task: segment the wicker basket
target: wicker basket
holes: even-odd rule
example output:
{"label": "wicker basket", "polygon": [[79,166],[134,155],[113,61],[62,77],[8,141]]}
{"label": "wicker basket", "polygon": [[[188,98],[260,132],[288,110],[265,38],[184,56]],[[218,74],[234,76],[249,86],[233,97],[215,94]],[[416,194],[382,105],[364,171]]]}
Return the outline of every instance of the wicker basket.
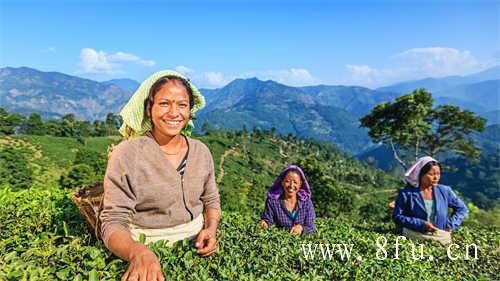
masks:
{"label": "wicker basket", "polygon": [[[102,206],[104,191],[103,182],[99,181],[91,185],[86,186],[79,189],[71,196],[72,201],[75,203],[89,224],[90,224],[98,238],[101,238],[101,225],[99,219],[100,212],[102,208]],[[125,135],[123,136],[123,140],[127,140],[134,134],[134,130],[127,125],[125,128]],[[112,145],[107,149],[108,155],[108,159],[115,145]]]}
{"label": "wicker basket", "polygon": [[88,186],[83,187],[76,191],[71,197],[72,200],[77,206],[89,224],[90,224],[94,231],[96,236],[100,239],[100,225],[99,216],[102,206],[103,197],[104,193],[103,182],[101,181]]}

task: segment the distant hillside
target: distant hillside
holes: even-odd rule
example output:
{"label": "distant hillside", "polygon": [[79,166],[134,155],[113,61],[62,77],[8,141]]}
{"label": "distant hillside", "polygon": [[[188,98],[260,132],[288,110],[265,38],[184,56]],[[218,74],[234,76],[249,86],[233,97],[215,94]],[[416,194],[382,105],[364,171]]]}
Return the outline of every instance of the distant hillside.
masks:
{"label": "distant hillside", "polygon": [[51,118],[63,115],[69,113],[74,113],[76,118],[90,120],[103,119],[108,112],[117,113],[126,101],[130,97],[130,93],[113,84],[106,85],[98,82],[56,72],[44,72],[25,67],[17,68],[12,68],[9,67],[0,69],[0,106],[5,108],[8,112],[18,112],[23,113],[36,112],[45,117]]}
{"label": "distant hillside", "polygon": [[111,80],[100,82],[105,85],[109,85],[113,84],[125,90],[130,93],[134,93],[140,85],[140,83],[134,80],[130,79],[115,79]]}
{"label": "distant hillside", "polygon": [[197,115],[197,123],[201,125],[206,122],[218,129],[242,129],[244,125],[249,130],[255,127],[267,130],[275,128],[277,133],[285,135],[290,133],[302,137],[307,137],[335,143],[344,150],[353,153],[359,152],[371,144],[365,129],[359,127],[359,117],[377,103],[384,100],[392,98],[394,94],[380,93],[362,87],[322,86],[297,88],[288,86],[271,81],[261,81],[253,77],[252,79],[237,79],[220,89],[212,90],[206,95],[208,106]]}
{"label": "distant hillside", "polygon": [[500,66],[496,66],[474,74],[463,76],[451,76],[439,78],[428,78],[412,81],[406,81],[383,87],[377,88],[378,91],[402,93],[409,93],[418,88],[424,88],[433,93],[445,92],[445,90],[461,85],[467,84],[471,84],[483,81],[500,79]]}
{"label": "distant hillside", "polygon": [[496,124],[500,124],[500,110],[493,110],[495,111],[491,111],[485,112],[479,115],[487,120],[487,124],[489,125]]}
{"label": "distant hillside", "polygon": [[[373,147],[364,128],[359,128],[359,118],[369,112],[377,104],[393,100],[401,94],[386,87],[383,91],[354,86],[331,86],[323,85],[304,87],[291,87],[271,81],[261,81],[253,77],[252,79],[237,79],[220,89],[202,89],[208,105],[197,116],[196,126],[199,131],[203,123],[209,123],[212,127],[220,129],[241,129],[245,126],[249,131],[254,127],[270,130],[274,127],[277,133],[285,135],[291,134],[335,143],[344,150],[353,154],[357,154]],[[22,68],[0,68],[0,107],[4,107],[8,112],[17,112],[25,114],[36,112],[47,118],[57,118],[68,113],[74,113],[77,119],[85,119],[89,120],[102,119],[109,112],[118,113],[139,83],[129,79],[118,79],[106,81],[101,83],[56,72],[44,72],[24,67]],[[436,104],[454,104],[487,117],[490,124],[495,124],[499,118],[495,112],[498,101],[497,94],[500,80],[476,81],[495,76],[496,70],[492,70],[466,77],[453,77],[434,79],[440,83],[446,81],[446,86],[455,85],[444,92],[437,91]],[[413,82],[408,90],[426,86],[427,80]],[[457,84],[466,81],[475,81],[471,84]]]}
{"label": "distant hillside", "polygon": [[438,97],[451,97],[465,101],[469,103],[477,105],[482,107],[486,111],[500,110],[500,104],[499,100],[500,92],[500,79],[492,80],[483,81],[475,83],[459,85],[432,94]]}

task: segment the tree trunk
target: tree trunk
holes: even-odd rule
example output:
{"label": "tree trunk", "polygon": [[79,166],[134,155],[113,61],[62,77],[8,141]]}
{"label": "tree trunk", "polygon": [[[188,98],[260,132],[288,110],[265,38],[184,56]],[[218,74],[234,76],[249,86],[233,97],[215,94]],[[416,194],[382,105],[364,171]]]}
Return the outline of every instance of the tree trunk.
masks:
{"label": "tree trunk", "polygon": [[391,147],[394,155],[395,160],[402,166],[405,171],[406,169],[406,165],[399,157],[396,150],[393,142],[391,138],[390,145],[391,143]]}
{"label": "tree trunk", "polygon": [[417,135],[416,140],[415,149],[415,153],[414,158],[415,156],[415,162],[418,158],[419,142],[419,138]]}

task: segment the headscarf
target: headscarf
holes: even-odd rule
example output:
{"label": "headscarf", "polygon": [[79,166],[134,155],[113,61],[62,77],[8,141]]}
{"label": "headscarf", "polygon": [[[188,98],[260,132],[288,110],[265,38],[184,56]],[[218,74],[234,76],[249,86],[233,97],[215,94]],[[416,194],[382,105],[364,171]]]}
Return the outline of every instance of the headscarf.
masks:
{"label": "headscarf", "polygon": [[294,170],[292,171],[297,171],[300,176],[302,181],[302,185],[300,189],[297,194],[299,201],[303,201],[311,197],[311,191],[307,180],[302,170],[299,166],[293,165],[287,165],[276,178],[272,186],[268,190],[267,196],[272,199],[279,199],[283,193],[283,187],[281,183],[283,179],[289,171]]}
{"label": "headscarf", "polygon": [[[142,135],[146,132],[151,130],[153,126],[151,119],[144,116],[144,103],[153,84],[160,79],[166,76],[172,76],[184,80],[191,90],[193,99],[193,106],[191,109],[191,117],[196,112],[205,106],[205,100],[198,89],[185,77],[176,71],[168,70],[165,70],[154,73],[141,83],[141,84],[123,108],[120,113],[123,120],[123,124],[119,130],[122,135],[126,138],[133,138]],[[186,128],[181,131],[182,135],[190,136],[194,127],[192,120],[188,121]]]}
{"label": "headscarf", "polygon": [[404,174],[404,182],[414,187],[419,187],[419,178],[420,170],[428,163],[433,161],[438,162],[438,161],[433,158],[429,156],[419,158]]}

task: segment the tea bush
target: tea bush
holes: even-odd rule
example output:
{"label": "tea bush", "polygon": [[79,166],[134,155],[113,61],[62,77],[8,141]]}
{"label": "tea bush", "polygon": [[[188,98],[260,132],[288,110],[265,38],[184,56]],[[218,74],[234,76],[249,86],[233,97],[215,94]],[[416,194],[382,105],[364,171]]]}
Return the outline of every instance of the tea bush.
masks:
{"label": "tea bush", "polygon": [[[445,247],[424,242],[424,260],[413,260],[411,242],[400,240],[399,259],[395,259],[395,241],[397,236],[393,232],[393,225],[389,223],[372,224],[368,223],[353,223],[347,217],[331,218],[321,218],[317,220],[317,233],[309,236],[299,237],[274,228],[265,231],[256,225],[259,216],[224,211],[218,233],[219,243],[217,253],[208,259],[197,256],[192,243],[187,241],[179,242],[172,248],[167,248],[161,241],[148,245],[159,257],[166,280],[359,280],[374,279],[467,280],[498,280],[499,242],[498,228],[476,228],[462,227],[454,236],[454,241],[461,249],[452,249],[453,256],[462,256],[454,261],[448,258]],[[32,189],[20,191],[0,190],[0,220],[2,224],[0,235],[0,280],[118,280],[127,268],[127,264],[113,255],[94,236],[69,198],[70,192],[55,188],[47,190]],[[323,260],[319,248],[314,259],[304,257],[303,245],[313,244],[353,244],[350,258],[342,259],[337,250],[331,257]],[[465,245],[475,243],[478,247],[478,259],[465,260]],[[377,260],[377,251],[383,253],[376,243],[383,235],[388,242],[385,248],[389,256],[383,260]]]}

